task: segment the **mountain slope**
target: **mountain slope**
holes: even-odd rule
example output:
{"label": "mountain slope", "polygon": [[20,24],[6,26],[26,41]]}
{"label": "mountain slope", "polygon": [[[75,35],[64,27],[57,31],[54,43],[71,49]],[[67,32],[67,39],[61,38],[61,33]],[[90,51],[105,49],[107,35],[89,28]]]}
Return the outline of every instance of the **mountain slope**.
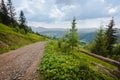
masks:
{"label": "mountain slope", "polygon": [[2,53],[12,49],[15,49],[21,46],[22,46],[32,43],[39,41],[45,40],[45,38],[32,33],[22,34],[18,31],[17,30],[16,28],[11,28],[5,25],[1,24],[0,25],[0,53]]}
{"label": "mountain slope", "polygon": [[[31,27],[34,32],[37,32],[43,35],[46,35],[50,37],[56,37],[57,38],[62,36],[64,32],[68,31],[68,29],[58,28],[50,28],[36,27],[38,28],[31,26],[33,27]],[[78,29],[79,39],[80,40],[86,43],[89,43],[93,41],[97,30],[99,29],[96,28],[80,28],[82,29]],[[117,29],[117,34],[116,34],[118,37],[119,43],[120,41],[120,29]]]}
{"label": "mountain slope", "polygon": [[[38,33],[52,37],[57,37],[55,38],[61,37],[64,33],[64,32],[68,31],[68,29],[58,28],[46,28],[40,27],[34,28],[36,27],[31,27],[33,31],[38,32]],[[95,32],[98,30],[95,28],[85,28],[87,29],[81,28],[83,29],[78,29],[79,39],[83,41],[88,43],[93,41],[94,40]]]}

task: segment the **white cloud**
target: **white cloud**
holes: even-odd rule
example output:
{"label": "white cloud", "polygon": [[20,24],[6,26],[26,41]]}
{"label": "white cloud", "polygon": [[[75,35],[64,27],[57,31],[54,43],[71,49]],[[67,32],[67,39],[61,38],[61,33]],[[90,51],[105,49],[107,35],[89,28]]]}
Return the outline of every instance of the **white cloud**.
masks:
{"label": "white cloud", "polygon": [[29,22],[28,25],[30,26],[39,27],[52,28],[69,28],[71,24],[69,23],[71,22],[66,22],[68,21],[64,22],[60,23],[62,22],[57,23],[59,22],[55,23],[51,23],[41,22]]}
{"label": "white cloud", "polygon": [[110,14],[115,14],[116,13],[118,8],[116,7],[114,8],[110,8],[108,12]]}
{"label": "white cloud", "polygon": [[[77,20],[76,23],[77,23],[76,26],[78,28],[100,28],[100,25],[103,25],[105,28],[107,24],[108,26],[109,21],[110,23],[111,17],[107,17],[105,18],[101,18],[91,19],[81,20]],[[73,21],[65,21],[63,22],[50,23],[40,22],[28,22],[30,23],[27,25],[31,26],[38,27],[41,26],[39,27],[52,28],[70,28],[71,26],[71,22]],[[120,27],[118,25],[120,24],[116,23],[114,24],[116,24],[115,27]]]}
{"label": "white cloud", "polygon": [[50,18],[61,20],[62,18],[63,16],[64,18],[65,13],[64,15],[64,11],[63,13],[60,9],[58,9],[56,5],[55,5],[53,9],[51,9],[50,15],[49,13]]}
{"label": "white cloud", "polygon": [[109,17],[105,17],[107,18],[101,18],[89,19],[83,20],[79,20],[78,24],[79,28],[99,28],[101,24],[105,26],[110,22],[108,21],[112,18]]}
{"label": "white cloud", "polygon": [[64,6],[61,8],[62,11],[74,9],[77,7],[74,5],[68,5]]}
{"label": "white cloud", "polygon": [[117,25],[118,24],[120,23],[118,18],[120,17],[120,4],[119,6],[120,0],[13,0],[13,2],[16,8],[18,14],[19,10],[23,10],[28,21],[28,24],[31,25],[40,26],[38,25],[45,27],[61,27],[65,28],[69,25],[72,24],[70,23],[73,17],[76,16],[78,24],[77,24],[79,28],[84,27],[84,28],[89,27],[97,27],[99,26],[101,22],[106,24],[107,24],[107,22],[105,23],[105,20],[110,21],[107,19],[111,19],[108,17],[110,17],[114,16],[116,20]]}

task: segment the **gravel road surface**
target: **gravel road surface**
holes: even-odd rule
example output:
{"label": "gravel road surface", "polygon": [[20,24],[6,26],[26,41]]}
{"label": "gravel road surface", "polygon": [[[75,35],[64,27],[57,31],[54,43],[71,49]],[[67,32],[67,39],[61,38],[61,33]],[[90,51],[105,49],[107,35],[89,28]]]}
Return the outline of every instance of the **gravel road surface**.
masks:
{"label": "gravel road surface", "polygon": [[11,51],[0,55],[0,80],[34,80],[35,73],[40,60],[42,57],[44,51],[45,43],[46,42],[40,42],[33,44],[20,48],[16,50]]}

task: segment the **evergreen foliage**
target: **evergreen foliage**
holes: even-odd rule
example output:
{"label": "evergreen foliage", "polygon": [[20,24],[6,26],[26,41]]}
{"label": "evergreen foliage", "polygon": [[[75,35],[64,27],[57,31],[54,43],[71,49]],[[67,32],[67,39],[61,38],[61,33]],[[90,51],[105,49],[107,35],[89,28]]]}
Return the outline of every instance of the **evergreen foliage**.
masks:
{"label": "evergreen foliage", "polygon": [[11,21],[10,25],[13,27],[15,27],[16,22],[17,23],[15,19],[15,15],[16,15],[14,6],[12,5],[12,1],[10,0],[8,0],[7,7],[8,5],[8,11],[10,18],[10,23]]}
{"label": "evergreen foliage", "polygon": [[77,46],[78,48],[79,43],[77,30],[76,27],[76,19],[74,17],[72,24],[72,28],[71,28],[69,33],[68,36],[68,41],[67,41],[69,44],[69,48],[70,46],[71,50],[74,50]]}
{"label": "evergreen foliage", "polygon": [[115,24],[114,21],[113,17],[112,20],[110,22],[106,31],[107,41],[107,51],[108,49],[110,56],[112,54],[113,46],[116,42],[117,40],[117,38],[115,34],[116,32],[117,31],[113,28]]}
{"label": "evergreen foliage", "polygon": [[26,24],[26,19],[24,15],[24,12],[22,11],[20,12],[19,21],[19,28],[24,30],[23,34],[25,32],[26,33],[32,29],[28,28],[28,26]]}
{"label": "evergreen foliage", "polygon": [[24,28],[26,25],[26,19],[24,15],[23,11],[21,11],[19,16],[19,20],[20,28],[24,29]]}
{"label": "evergreen foliage", "polygon": [[5,4],[4,0],[1,0],[0,7],[0,14],[1,22],[4,24],[9,25],[10,23],[10,19],[7,7]]}
{"label": "evergreen foliage", "polygon": [[91,52],[95,53],[100,55],[107,56],[108,50],[107,49],[107,45],[106,47],[107,43],[107,39],[106,38],[108,37],[106,37],[104,29],[101,28],[103,27],[101,27],[96,34],[95,40],[94,41],[94,45],[92,47]]}
{"label": "evergreen foliage", "polygon": [[116,44],[118,45],[115,45],[113,49],[113,53],[116,55],[120,55],[120,44]]}
{"label": "evergreen foliage", "polygon": [[105,30],[104,30],[101,28],[97,33],[95,39],[93,43],[86,46],[86,48],[88,48],[92,52],[96,54],[103,55],[101,56],[106,56],[113,59],[118,60],[120,60],[120,55],[119,57],[120,53],[119,55],[120,51],[120,46],[117,42],[117,35],[116,37],[117,30],[118,29],[114,28],[115,23],[114,22],[113,17],[112,20],[111,19],[107,29]]}
{"label": "evergreen foliage", "polygon": [[7,0],[7,3],[4,2],[4,0],[1,0],[0,5],[0,22],[4,24],[17,29],[18,31],[18,27],[19,25],[19,30],[21,33],[25,33],[25,34],[29,32],[32,33],[33,33],[32,29],[27,26],[26,23],[26,19],[22,10],[20,13],[19,22],[19,24],[15,18],[16,13],[15,10],[14,6],[13,5],[11,0]]}
{"label": "evergreen foliage", "polygon": [[76,19],[74,18],[72,22],[72,26],[70,30],[64,34],[62,38],[58,40],[58,48],[65,53],[69,53],[69,54],[74,52],[77,51],[78,51],[79,42],[78,35],[76,27]]}

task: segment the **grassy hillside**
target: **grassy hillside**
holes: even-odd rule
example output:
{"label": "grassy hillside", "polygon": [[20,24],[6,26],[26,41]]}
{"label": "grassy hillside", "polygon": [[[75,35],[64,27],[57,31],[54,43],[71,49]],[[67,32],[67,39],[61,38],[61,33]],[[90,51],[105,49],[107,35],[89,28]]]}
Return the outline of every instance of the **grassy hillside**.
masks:
{"label": "grassy hillside", "polygon": [[[57,50],[55,41],[53,42],[48,43],[47,47],[46,45],[46,50],[41,62],[39,70],[38,70],[40,74],[41,75],[37,77],[41,79],[37,79],[39,80],[119,80],[116,76],[108,72],[103,69],[102,69],[92,63],[94,63],[99,64],[111,69],[115,70],[118,69],[114,66],[102,61],[98,59],[82,53],[76,52],[73,53],[75,54],[66,54],[61,52]],[[42,79],[41,78],[42,76]]]}
{"label": "grassy hillside", "polygon": [[7,26],[0,23],[0,53],[7,52],[9,50],[15,49],[25,45],[39,41],[41,41],[45,40],[45,37],[40,36],[32,33],[22,34],[15,28],[11,28]]}

